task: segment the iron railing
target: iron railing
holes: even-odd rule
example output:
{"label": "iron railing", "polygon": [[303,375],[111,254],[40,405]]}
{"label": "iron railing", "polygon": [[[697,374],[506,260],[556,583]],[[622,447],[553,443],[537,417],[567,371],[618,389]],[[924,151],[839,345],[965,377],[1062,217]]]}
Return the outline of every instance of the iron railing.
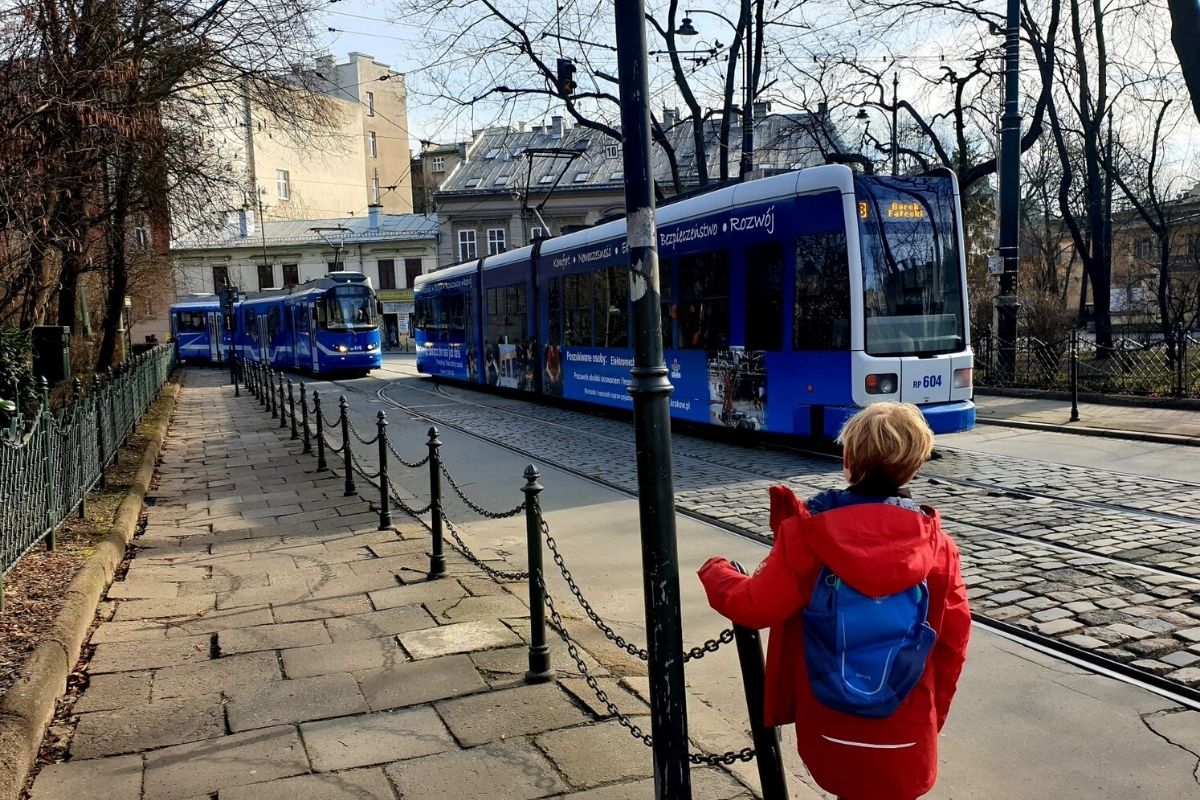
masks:
{"label": "iron railing", "polygon": [[56,530],[74,510],[84,517],[88,492],[104,479],[105,468],[116,461],[121,447],[159,393],[175,365],[175,352],[172,346],[162,346],[139,355],[116,370],[95,378],[87,388],[76,379],[70,401],[56,412],[50,409],[49,392],[43,378],[41,397],[36,413],[29,419],[14,419],[8,428],[0,432],[0,595],[2,599],[3,577],[37,544],[45,539],[50,550],[56,546]]}
{"label": "iron railing", "polygon": [[1189,332],[1181,331],[1168,336],[1147,337],[1139,339],[1123,337],[1115,339],[1111,347],[1098,345],[1093,339],[1076,331],[1051,341],[1023,335],[1014,343],[1003,342],[986,330],[975,342],[975,384],[982,387],[1035,389],[1053,391],[1081,391],[1094,393],[1170,397],[1200,397],[1200,342]]}

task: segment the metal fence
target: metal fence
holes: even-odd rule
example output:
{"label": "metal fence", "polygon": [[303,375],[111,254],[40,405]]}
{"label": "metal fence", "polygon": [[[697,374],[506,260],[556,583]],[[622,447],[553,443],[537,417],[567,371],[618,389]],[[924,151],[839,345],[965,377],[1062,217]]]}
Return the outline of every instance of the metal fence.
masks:
{"label": "metal fence", "polygon": [[1200,397],[1200,342],[1189,332],[1181,332],[1173,336],[1141,339],[1117,338],[1111,347],[1103,347],[1078,332],[1050,341],[1026,336],[1010,344],[986,331],[975,343],[975,384],[982,387],[1021,388],[1060,391],[1077,390],[1096,393],[1170,397]]}
{"label": "metal fence", "polygon": [[87,493],[98,483],[103,484],[105,467],[117,460],[119,449],[160,392],[175,364],[175,352],[172,346],[162,346],[135,357],[120,368],[96,377],[88,388],[75,379],[70,401],[57,411],[51,410],[48,389],[43,378],[39,408],[32,418],[14,420],[0,434],[0,603],[2,599],[3,577],[43,538],[51,550],[56,546],[56,530],[73,510],[85,516]]}

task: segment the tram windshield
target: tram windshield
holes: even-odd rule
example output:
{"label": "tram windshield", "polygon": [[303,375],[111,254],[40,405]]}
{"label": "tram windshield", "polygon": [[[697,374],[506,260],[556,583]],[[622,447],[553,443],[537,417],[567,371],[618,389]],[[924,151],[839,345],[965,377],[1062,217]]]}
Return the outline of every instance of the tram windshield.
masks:
{"label": "tram windshield", "polygon": [[943,177],[899,178],[874,177],[855,180],[862,261],[867,353],[880,356],[926,355],[959,351],[965,344],[963,293],[956,205],[952,181]]}
{"label": "tram windshield", "polygon": [[341,330],[368,329],[377,327],[377,313],[374,293],[368,287],[357,285],[342,285],[330,290],[324,300],[327,311],[326,328]]}

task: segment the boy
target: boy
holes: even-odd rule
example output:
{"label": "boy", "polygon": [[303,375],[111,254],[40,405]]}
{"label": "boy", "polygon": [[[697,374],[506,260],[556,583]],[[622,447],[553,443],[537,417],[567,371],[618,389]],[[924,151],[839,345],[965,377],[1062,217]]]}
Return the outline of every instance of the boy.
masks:
{"label": "boy", "polygon": [[[751,578],[741,574],[726,559],[712,558],[698,571],[713,609],[741,625],[771,629],[766,670],[765,723],[771,727],[795,722],[799,753],[818,785],[845,800],[911,800],[931,790],[937,776],[937,735],[944,724],[966,654],[970,616],[955,543],[941,531],[938,511],[914,503],[905,487],[932,453],[933,435],[917,407],[908,404],[880,403],[868,406],[848,421],[837,440],[843,445],[847,489],[824,491],[803,504],[784,486],[771,487],[770,524],[775,536],[773,549]],[[879,614],[880,603],[899,610],[899,643],[884,650],[878,691],[859,689],[870,668],[846,671],[847,652],[832,652],[843,646],[864,646],[869,664],[874,627],[866,632],[857,614]],[[824,614],[836,635],[823,637],[812,605],[828,602],[836,590],[839,614]],[[850,707],[840,701],[870,703],[906,679],[903,655],[908,653],[908,683],[894,693],[892,706]],[[897,623],[895,613],[882,626]]]}

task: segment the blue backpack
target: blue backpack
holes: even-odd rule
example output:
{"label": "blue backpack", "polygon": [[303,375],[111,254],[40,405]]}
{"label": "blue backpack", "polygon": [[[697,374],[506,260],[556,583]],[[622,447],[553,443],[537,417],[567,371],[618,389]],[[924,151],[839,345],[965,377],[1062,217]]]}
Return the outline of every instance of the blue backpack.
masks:
{"label": "blue backpack", "polygon": [[926,581],[898,593],[874,599],[858,592],[824,565],[818,576],[809,606],[803,611],[803,634],[808,675],[816,699],[824,705],[841,712],[867,718],[883,718],[892,714],[921,678],[929,654],[936,639],[936,633],[927,622],[929,595]]}

